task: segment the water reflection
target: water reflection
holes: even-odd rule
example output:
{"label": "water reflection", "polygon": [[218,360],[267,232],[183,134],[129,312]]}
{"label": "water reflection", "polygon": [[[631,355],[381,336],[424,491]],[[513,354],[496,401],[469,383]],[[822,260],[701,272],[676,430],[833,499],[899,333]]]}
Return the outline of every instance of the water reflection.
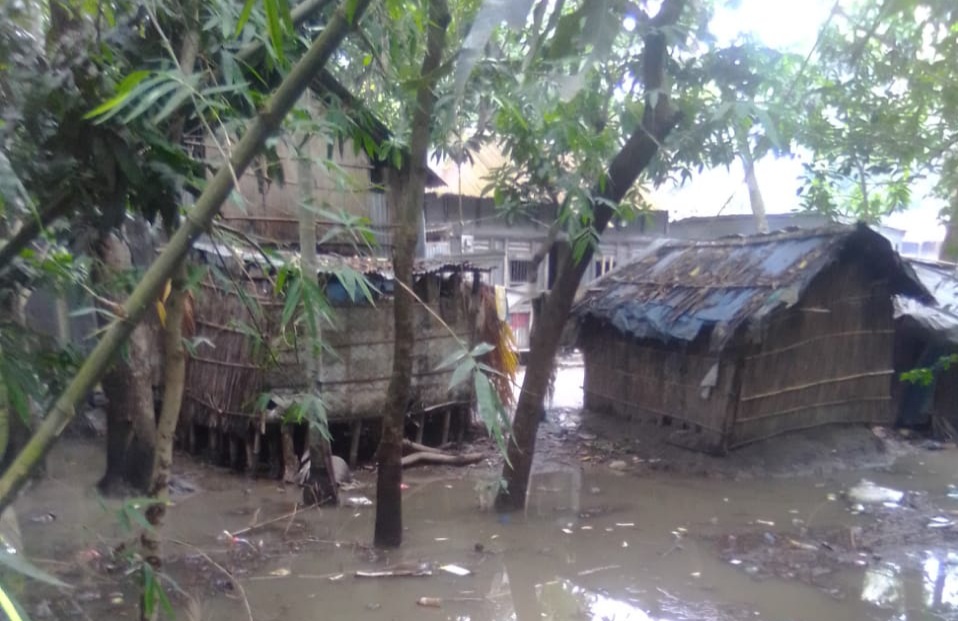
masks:
{"label": "water reflection", "polygon": [[653,621],[651,617],[644,611],[626,602],[614,599],[586,589],[567,580],[556,580],[537,586],[537,593],[540,609],[539,618],[550,621],[565,621],[585,619],[599,621]]}
{"label": "water reflection", "polygon": [[862,600],[878,607],[895,611],[903,618],[907,618],[907,611],[919,608],[938,612],[951,611],[958,611],[958,556],[955,552],[937,553],[927,551],[922,554],[919,573],[902,570],[901,565],[894,563],[885,563],[869,569],[864,573],[861,596]]}

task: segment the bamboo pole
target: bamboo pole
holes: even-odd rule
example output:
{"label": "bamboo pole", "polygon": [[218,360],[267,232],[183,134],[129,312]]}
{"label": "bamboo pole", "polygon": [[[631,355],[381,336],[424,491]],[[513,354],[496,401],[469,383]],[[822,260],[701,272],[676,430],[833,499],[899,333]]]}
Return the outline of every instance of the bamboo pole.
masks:
{"label": "bamboo pole", "polygon": [[[219,169],[164,250],[150,267],[122,307],[118,315],[51,409],[31,439],[0,479],[0,512],[11,504],[33,470],[75,414],[75,406],[93,386],[114,359],[136,325],[159,294],[165,283],[201,233],[209,228],[220,207],[234,189],[234,180],[242,175],[267,140],[279,127],[283,119],[368,7],[373,0],[347,0],[339,6],[328,24],[303,57],[297,62],[252,123],[247,132],[237,144],[230,162]],[[351,20],[346,16],[351,7]]]}

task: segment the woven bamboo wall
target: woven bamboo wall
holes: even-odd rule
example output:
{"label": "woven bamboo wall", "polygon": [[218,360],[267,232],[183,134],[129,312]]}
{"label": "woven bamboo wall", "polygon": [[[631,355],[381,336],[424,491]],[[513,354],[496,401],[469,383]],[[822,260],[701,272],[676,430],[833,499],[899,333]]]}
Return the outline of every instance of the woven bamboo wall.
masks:
{"label": "woven bamboo wall", "polygon": [[759,343],[751,347],[744,361],[740,395],[729,444],[730,448],[789,431],[834,423],[893,423],[895,418],[891,395],[893,372],[894,329],[891,297],[887,283],[871,278],[867,266],[858,261],[838,262],[818,276],[797,305],[773,317],[766,325]]}
{"label": "woven bamboo wall", "polygon": [[[590,325],[584,330],[580,339],[585,365],[585,408],[590,411],[612,414],[631,420],[659,420],[665,416],[703,435],[697,441],[704,446],[719,448],[724,431],[733,375],[730,364],[721,361],[718,355],[708,353],[704,344],[691,346],[687,351],[664,346],[654,341],[636,341],[623,336],[612,328]],[[701,383],[715,364],[720,364],[717,385],[704,395]]]}
{"label": "woven bamboo wall", "polygon": [[[305,365],[294,342],[278,348],[275,343],[283,303],[270,295],[271,285],[265,278],[252,277],[229,284],[205,280],[196,298],[197,335],[209,339],[215,347],[201,347],[189,364],[182,422],[242,432],[261,415],[253,407],[259,395],[268,391],[301,392],[307,384]],[[387,297],[377,300],[375,306],[351,304],[336,307],[336,326],[324,327],[322,338],[331,351],[323,353],[320,383],[321,393],[333,421],[382,417],[387,383],[391,372],[393,341],[392,300]],[[427,406],[470,399],[467,388],[461,388],[452,395],[448,389],[450,371],[436,371],[436,367],[458,347],[454,337],[422,306],[416,308],[417,335],[413,390],[420,405]],[[420,277],[416,287],[417,293],[467,344],[471,339],[470,288],[462,286],[460,277],[435,274]],[[254,325],[274,343],[272,357],[247,334]],[[241,283],[245,296],[255,297],[263,311],[261,317],[252,312],[236,290],[236,283]]]}

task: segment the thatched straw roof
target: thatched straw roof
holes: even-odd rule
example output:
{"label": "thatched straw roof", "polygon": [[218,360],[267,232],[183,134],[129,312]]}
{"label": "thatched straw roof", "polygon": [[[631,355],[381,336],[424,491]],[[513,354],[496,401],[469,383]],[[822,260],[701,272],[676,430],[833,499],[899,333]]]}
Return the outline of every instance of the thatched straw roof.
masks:
{"label": "thatched straw roof", "polygon": [[576,306],[574,312],[579,319],[593,318],[608,323],[622,333],[640,338],[690,342],[710,330],[713,348],[722,348],[739,327],[745,323],[756,324],[776,309],[795,305],[814,278],[831,264],[856,256],[865,257],[865,263],[878,277],[889,281],[893,293],[930,303],[934,299],[908,265],[902,261],[886,239],[863,224],[742,237],[738,236],[712,241],[689,241],[663,240],[653,244],[643,256],[595,282]]}

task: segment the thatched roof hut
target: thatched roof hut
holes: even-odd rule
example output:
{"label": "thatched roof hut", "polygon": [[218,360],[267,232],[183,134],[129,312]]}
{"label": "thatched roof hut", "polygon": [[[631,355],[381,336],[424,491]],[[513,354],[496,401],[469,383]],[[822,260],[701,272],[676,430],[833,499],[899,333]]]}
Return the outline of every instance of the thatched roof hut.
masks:
{"label": "thatched roof hut", "polygon": [[[319,377],[307,378],[303,337],[280,328],[285,299],[275,294],[275,269],[256,251],[203,241],[196,244],[193,260],[211,267],[196,293],[195,314],[197,344],[189,362],[182,420],[185,433],[195,428],[245,439],[265,433],[267,424],[283,421],[287,410],[315,383],[331,423],[379,419],[383,413],[387,385],[391,375],[393,344],[392,298],[394,284],[391,263],[386,259],[355,256],[320,255],[317,278],[331,307],[332,322],[323,326]],[[470,264],[420,260],[416,263],[414,291],[424,304],[416,307],[417,338],[414,353],[412,412],[435,411],[445,408],[468,412],[472,394],[466,385],[449,391],[451,369],[438,369],[442,361],[464,344],[472,344],[479,311],[480,269]],[[345,284],[337,278],[344,266],[365,275],[375,288],[374,303],[348,295]]]}
{"label": "thatched roof hut", "polygon": [[585,408],[678,426],[675,440],[718,452],[788,431],[833,423],[892,423],[895,418],[891,397],[894,340],[893,295],[900,295],[930,303],[931,295],[883,237],[863,225],[699,241],[660,241],[641,257],[595,283],[576,306],[580,344],[585,356]]}

